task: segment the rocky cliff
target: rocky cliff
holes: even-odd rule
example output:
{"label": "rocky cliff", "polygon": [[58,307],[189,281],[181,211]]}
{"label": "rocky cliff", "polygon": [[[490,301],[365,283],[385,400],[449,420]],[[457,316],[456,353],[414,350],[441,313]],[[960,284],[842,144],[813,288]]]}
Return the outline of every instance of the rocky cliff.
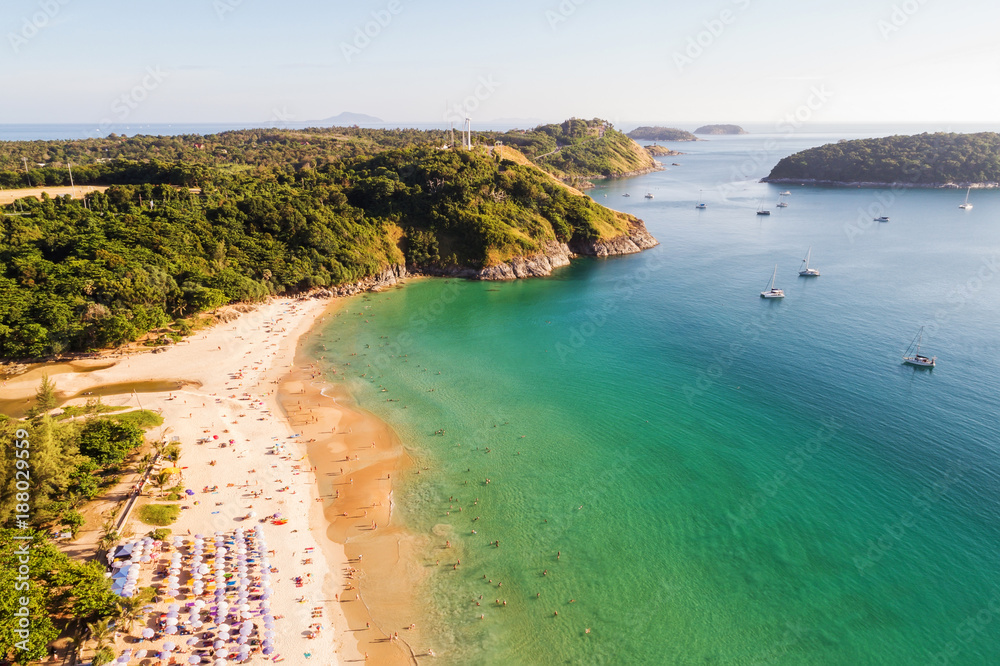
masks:
{"label": "rocky cliff", "polygon": [[627,233],[607,240],[591,241],[572,241],[569,248],[576,254],[582,255],[602,257],[635,253],[654,247],[660,243],[650,234],[641,220],[637,221]]}
{"label": "rocky cliff", "polygon": [[468,267],[441,268],[437,267],[418,269],[420,273],[439,276],[450,276],[481,280],[509,280],[523,278],[547,276],[556,268],[568,265],[573,257],[581,255],[603,257],[635,253],[654,247],[660,243],[650,234],[641,220],[637,220],[627,233],[606,240],[588,241],[573,241],[569,244],[548,240],[540,252],[527,256],[517,257],[500,264],[479,269]]}

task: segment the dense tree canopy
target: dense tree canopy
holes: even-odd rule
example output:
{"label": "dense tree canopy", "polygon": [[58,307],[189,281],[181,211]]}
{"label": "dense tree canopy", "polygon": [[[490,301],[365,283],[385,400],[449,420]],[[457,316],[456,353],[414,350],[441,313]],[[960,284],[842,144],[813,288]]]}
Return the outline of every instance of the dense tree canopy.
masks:
{"label": "dense tree canopy", "polygon": [[973,134],[939,133],[843,141],[801,151],[781,160],[765,180],[780,179],[809,181],[814,180],[849,183],[864,182],[899,183],[931,186],[944,183],[967,184],[1000,182],[1000,134],[985,132]]}
{"label": "dense tree canopy", "polygon": [[[291,174],[280,168],[250,172],[169,163],[113,161],[96,166],[109,179],[146,180],[140,184],[116,185],[78,201],[65,197],[22,200],[9,208],[0,233],[0,356],[21,358],[120,345],[184,317],[231,302],[261,300],[269,295],[355,282],[405,261],[414,267],[485,266],[537,250],[543,241],[602,238],[624,231],[628,219],[568,190],[537,169],[498,158],[484,149],[472,151],[416,147],[356,157]],[[196,180],[200,191],[189,190]]]}

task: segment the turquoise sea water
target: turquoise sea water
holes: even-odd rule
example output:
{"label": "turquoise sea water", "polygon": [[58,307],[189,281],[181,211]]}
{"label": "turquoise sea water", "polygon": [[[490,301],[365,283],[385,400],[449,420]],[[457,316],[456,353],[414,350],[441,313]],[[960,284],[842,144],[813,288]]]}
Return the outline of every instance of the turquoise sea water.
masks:
{"label": "turquoise sea water", "polygon": [[[753,135],[679,145],[681,166],[590,191],[595,200],[640,216],[662,245],[639,255],[604,260],[580,259],[550,278],[498,284],[436,279],[349,301],[343,313],[313,342],[362,406],[392,423],[425,471],[408,479],[396,492],[403,520],[415,531],[455,546],[426,553],[434,614],[422,622],[442,664],[989,664],[1000,660],[1000,338],[1000,192],[972,192],[973,211],[958,210],[965,192],[848,190],[790,187],[789,208],[776,209],[780,187],[756,183],[782,155],[849,135]],[[923,324],[925,353],[939,356],[933,372],[900,365],[901,353]],[[784,301],[759,299],[776,262]],[[819,279],[797,278],[798,265],[810,246]],[[772,216],[753,214],[762,199]],[[890,223],[870,222],[884,211]],[[694,210],[702,196],[709,209]]]}

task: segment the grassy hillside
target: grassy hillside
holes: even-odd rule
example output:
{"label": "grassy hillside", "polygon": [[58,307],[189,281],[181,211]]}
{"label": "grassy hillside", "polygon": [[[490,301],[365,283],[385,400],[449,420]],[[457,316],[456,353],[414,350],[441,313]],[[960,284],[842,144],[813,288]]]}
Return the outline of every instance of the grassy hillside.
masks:
{"label": "grassy hillside", "polygon": [[506,145],[513,145],[535,164],[558,177],[569,181],[602,178],[614,178],[656,168],[656,163],[642,147],[604,121],[596,118],[591,120],[571,119],[559,124],[543,125],[527,131],[518,130],[505,133],[483,133],[483,139],[489,142],[501,141]]}

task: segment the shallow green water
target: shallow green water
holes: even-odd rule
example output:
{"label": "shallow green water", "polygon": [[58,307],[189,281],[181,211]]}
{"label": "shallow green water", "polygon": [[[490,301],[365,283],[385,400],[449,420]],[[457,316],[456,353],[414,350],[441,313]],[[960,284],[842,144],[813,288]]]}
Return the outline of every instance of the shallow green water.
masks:
{"label": "shallow green water", "polygon": [[[873,205],[875,192],[794,188],[788,206],[762,221],[753,214],[760,198],[777,200],[778,188],[747,181],[720,188],[766,138],[713,140],[681,160],[685,166],[591,192],[593,197],[643,217],[662,245],[644,254],[608,260],[580,260],[548,279],[499,284],[430,280],[353,300],[314,344],[362,405],[392,423],[427,471],[408,480],[397,494],[403,518],[414,530],[455,546],[427,553],[435,612],[431,643],[442,662],[501,664],[987,664],[1000,652],[1000,592],[998,470],[1000,271],[1000,193],[979,192],[971,216],[959,210],[955,192],[906,192],[892,198],[889,225],[864,224],[858,211]],[[940,357],[931,373],[900,366],[900,354],[920,326],[926,325],[925,350]],[[779,303],[758,299],[776,261],[787,298]],[[796,279],[795,270],[809,245],[822,278]],[[775,149],[774,158],[828,138],[804,137]],[[701,189],[710,209],[693,210]]]}

